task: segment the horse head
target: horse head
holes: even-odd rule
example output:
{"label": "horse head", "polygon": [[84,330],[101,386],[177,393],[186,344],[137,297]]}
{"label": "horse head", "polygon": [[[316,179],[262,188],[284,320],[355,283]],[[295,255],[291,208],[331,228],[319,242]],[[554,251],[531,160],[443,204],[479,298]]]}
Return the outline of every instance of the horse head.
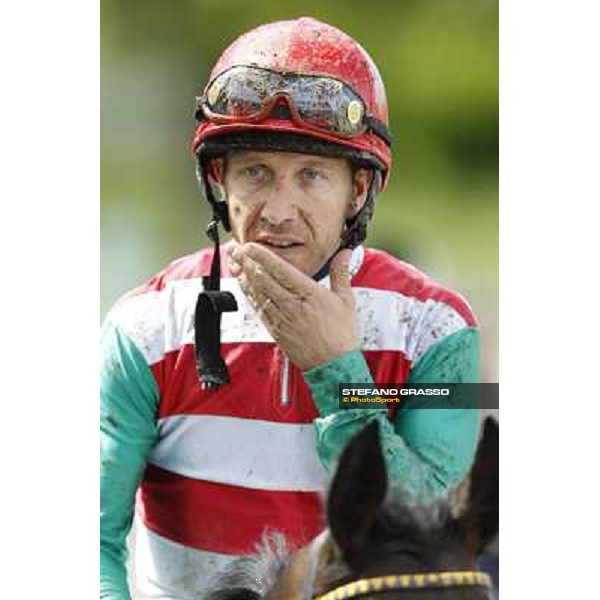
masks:
{"label": "horse head", "polygon": [[294,554],[289,553],[281,536],[273,535],[264,539],[257,556],[242,559],[221,579],[207,600],[337,600],[355,598],[365,600],[407,599],[477,600],[489,597],[489,578],[477,569],[477,559],[484,549],[497,536],[499,515],[498,503],[499,485],[498,460],[499,433],[497,423],[489,417],[485,422],[473,466],[468,477],[447,496],[424,502],[409,500],[402,488],[390,485],[381,448],[377,422],[372,422],[353,438],[342,454],[327,497],[326,510],[328,527],[306,547]]}

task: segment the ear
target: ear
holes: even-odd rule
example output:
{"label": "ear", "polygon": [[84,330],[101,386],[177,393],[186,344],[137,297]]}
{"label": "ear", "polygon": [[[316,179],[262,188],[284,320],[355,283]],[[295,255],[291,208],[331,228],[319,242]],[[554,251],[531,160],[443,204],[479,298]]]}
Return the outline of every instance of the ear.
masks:
{"label": "ear", "polygon": [[208,175],[210,179],[211,183],[216,184],[214,185],[222,186],[225,172],[225,159],[222,157],[211,160],[208,166]]}
{"label": "ear", "polygon": [[381,505],[384,499],[387,487],[387,474],[384,459],[381,451],[378,422],[372,421],[351,440],[341,456],[327,500],[327,516],[330,530],[345,560],[349,561],[363,548]]}
{"label": "ear", "polygon": [[465,537],[468,549],[473,556],[479,556],[483,551],[497,536],[499,524],[499,430],[497,422],[489,416],[485,421],[474,464],[470,472],[469,497],[466,508],[462,516],[458,518],[457,522]]}
{"label": "ear", "polygon": [[352,186],[352,198],[348,206],[346,214],[346,219],[354,217],[362,208],[367,198],[368,192],[373,176],[373,171],[368,169],[358,169],[354,175]]}

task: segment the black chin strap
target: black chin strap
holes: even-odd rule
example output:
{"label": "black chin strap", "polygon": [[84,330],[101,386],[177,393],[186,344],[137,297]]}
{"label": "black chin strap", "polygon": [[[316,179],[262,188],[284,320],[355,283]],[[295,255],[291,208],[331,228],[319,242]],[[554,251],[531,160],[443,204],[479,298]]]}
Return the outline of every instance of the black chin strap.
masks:
{"label": "black chin strap", "polygon": [[373,175],[367,191],[367,196],[363,205],[356,215],[347,223],[347,226],[341,237],[340,249],[348,248],[352,250],[361,244],[366,237],[366,227],[373,214],[376,195],[381,186],[382,176],[379,170],[373,169]]}
{"label": "black chin strap", "polygon": [[228,228],[226,209],[223,216],[225,202],[216,202],[208,179],[206,167],[203,161],[199,160],[198,169],[203,189],[207,199],[213,208],[213,218],[206,231],[214,246],[210,275],[203,277],[203,291],[199,294],[196,305],[194,321],[195,335],[195,352],[197,373],[203,389],[214,390],[218,389],[220,385],[230,383],[231,379],[226,365],[221,355],[221,317],[223,312],[233,312],[238,310],[238,306],[234,296],[231,292],[220,291],[221,266],[218,227],[219,221],[223,221],[226,228]]}
{"label": "black chin strap", "polygon": [[355,215],[350,223],[342,234],[339,247],[313,277],[316,282],[328,275],[331,262],[338,252],[346,248],[352,250],[361,244],[364,238],[364,232],[360,230],[365,227],[361,220],[362,213],[370,210],[372,215],[376,192],[380,184],[380,174],[375,172],[368,189],[367,197],[360,211]]}

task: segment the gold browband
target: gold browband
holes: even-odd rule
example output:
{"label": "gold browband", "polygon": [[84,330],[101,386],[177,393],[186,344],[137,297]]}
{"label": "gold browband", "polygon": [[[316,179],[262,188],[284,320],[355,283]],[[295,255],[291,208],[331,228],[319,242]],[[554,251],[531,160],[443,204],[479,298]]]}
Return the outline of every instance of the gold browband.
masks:
{"label": "gold browband", "polygon": [[383,592],[402,589],[406,590],[415,589],[479,586],[491,589],[492,585],[490,577],[485,573],[478,571],[450,571],[448,572],[438,572],[383,576],[358,580],[339,587],[316,598],[315,600],[345,600],[361,596],[368,593],[377,592]]}

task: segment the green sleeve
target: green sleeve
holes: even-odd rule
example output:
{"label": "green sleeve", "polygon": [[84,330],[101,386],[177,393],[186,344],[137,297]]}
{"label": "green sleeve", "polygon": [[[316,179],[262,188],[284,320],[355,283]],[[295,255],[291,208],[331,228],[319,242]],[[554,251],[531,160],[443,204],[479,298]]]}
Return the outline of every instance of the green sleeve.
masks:
{"label": "green sleeve", "polygon": [[101,372],[100,376],[101,392],[100,433],[101,448],[100,479],[100,597],[107,600],[130,600],[125,563],[127,556],[125,541],[132,524],[135,494],[144,470],[148,453],[156,437],[156,412],[158,401],[158,391],[151,372],[141,352],[115,325],[109,323],[103,328],[101,348]]}
{"label": "green sleeve", "polygon": [[[317,436],[317,451],[324,466],[330,471],[334,470],[338,457],[353,435],[374,419],[379,421],[383,449],[389,476],[393,483],[401,482],[404,490],[413,498],[426,498],[441,493],[465,475],[473,459],[478,435],[479,420],[477,410],[422,408],[423,404],[417,400],[399,410],[393,423],[387,418],[387,411],[379,409],[340,409],[338,405],[338,386],[340,382],[372,384],[373,380],[361,351],[357,350],[304,373],[321,415],[315,421]],[[477,382],[479,365],[479,334],[475,329],[465,328],[450,335],[431,346],[414,366],[409,377],[409,383],[446,383]]]}

